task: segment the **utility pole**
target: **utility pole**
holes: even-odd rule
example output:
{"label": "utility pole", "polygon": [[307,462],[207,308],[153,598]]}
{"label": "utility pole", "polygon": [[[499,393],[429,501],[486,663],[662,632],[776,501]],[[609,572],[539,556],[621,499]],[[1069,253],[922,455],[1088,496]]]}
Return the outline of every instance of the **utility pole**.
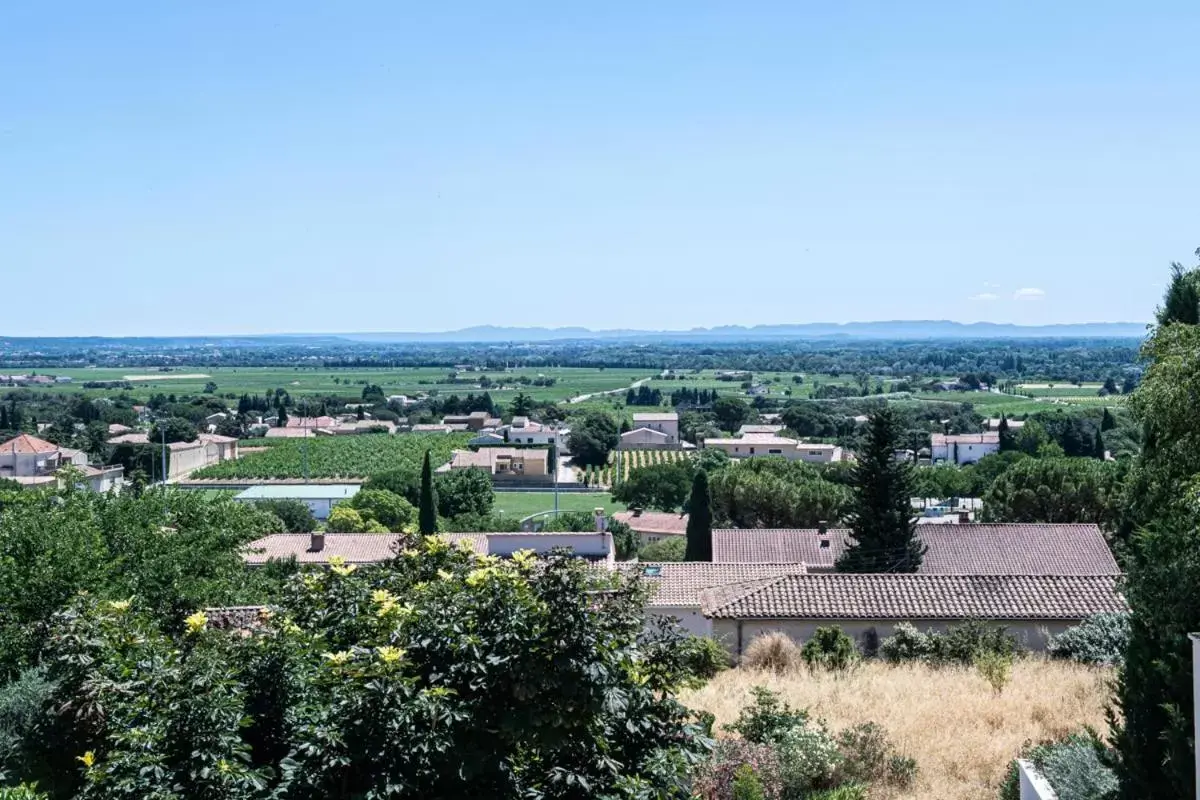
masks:
{"label": "utility pole", "polygon": [[161,459],[162,481],[164,488],[165,488],[167,480],[167,460],[165,436],[165,425],[162,425],[160,420],[160,427],[161,449],[160,453]]}
{"label": "utility pole", "polygon": [[302,426],[304,434],[302,438],[302,455],[304,480],[306,484],[309,482],[309,472],[307,446],[307,439],[308,405],[306,400],[303,412],[304,416]]}

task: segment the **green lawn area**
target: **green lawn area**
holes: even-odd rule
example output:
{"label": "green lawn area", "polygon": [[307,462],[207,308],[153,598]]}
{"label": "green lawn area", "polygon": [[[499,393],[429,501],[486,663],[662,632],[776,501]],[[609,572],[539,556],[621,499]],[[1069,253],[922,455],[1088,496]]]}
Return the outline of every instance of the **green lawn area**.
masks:
{"label": "green lawn area", "polygon": [[[554,506],[554,496],[552,492],[495,492],[494,509],[497,514],[502,511],[505,518],[515,517],[523,518],[539,512],[552,510]],[[625,505],[614,502],[609,493],[575,493],[559,492],[559,511],[591,511],[598,507],[610,512],[625,510]]]}

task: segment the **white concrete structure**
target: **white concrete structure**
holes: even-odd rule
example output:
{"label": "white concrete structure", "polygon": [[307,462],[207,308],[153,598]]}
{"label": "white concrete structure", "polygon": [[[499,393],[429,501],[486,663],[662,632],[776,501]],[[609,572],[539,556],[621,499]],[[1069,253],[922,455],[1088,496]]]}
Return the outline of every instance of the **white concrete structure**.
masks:
{"label": "white concrete structure", "polygon": [[251,487],[238,494],[235,499],[242,502],[251,502],[273,500],[297,500],[304,503],[318,520],[324,520],[328,518],[333,507],[342,501],[349,500],[357,494],[362,486],[351,484],[310,484],[308,485],[267,485]]}
{"label": "white concrete structure", "polygon": [[1058,795],[1032,763],[1024,759],[1017,759],[1019,782],[1020,800],[1057,800]]}
{"label": "white concrete structure", "polygon": [[931,438],[931,458],[934,463],[948,462],[960,465],[975,463],[987,455],[1000,451],[999,433],[994,431],[984,433],[951,435],[933,434]]}
{"label": "white concrete structure", "polygon": [[633,413],[632,430],[644,428],[660,432],[667,435],[670,443],[678,442],[679,436],[678,414],[674,412],[656,412],[652,413]]}

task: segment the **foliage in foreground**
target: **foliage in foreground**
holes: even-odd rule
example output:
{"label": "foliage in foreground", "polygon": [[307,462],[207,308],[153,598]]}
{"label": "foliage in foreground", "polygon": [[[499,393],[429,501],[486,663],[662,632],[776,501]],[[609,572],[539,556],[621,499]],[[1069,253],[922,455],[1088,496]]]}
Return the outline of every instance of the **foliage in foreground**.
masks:
{"label": "foliage in foreground", "polygon": [[683,798],[690,769],[705,754],[707,741],[674,693],[690,676],[675,631],[645,638],[637,586],[598,584],[596,575],[576,560],[557,555],[540,564],[525,553],[508,562],[473,555],[431,538],[415,540],[389,565],[360,569],[343,564],[299,574],[288,585],[279,608],[263,614],[247,637],[210,629],[206,615],[196,612],[179,635],[166,634],[130,602],[81,599],[56,619],[46,658],[52,717],[22,741],[20,763],[35,766],[15,779],[33,781],[52,798],[192,798],[229,800],[410,797]]}
{"label": "foliage in foreground", "polygon": [[806,710],[792,708],[774,692],[760,685],[752,688],[753,702],[742,708],[736,721],[726,726],[728,732],[739,734],[741,739],[720,741],[711,758],[699,771],[695,786],[698,795],[706,800],[729,800],[735,796],[738,774],[745,775],[744,767],[749,767],[758,779],[763,797],[799,800],[815,797],[864,797],[867,785],[908,787],[916,777],[917,767],[915,761],[899,753],[881,726],[871,722],[861,723],[832,736],[822,721],[811,718]]}
{"label": "foliage in foreground", "polygon": [[[1059,740],[1026,745],[1020,757],[1031,762],[1056,792],[1059,800],[1115,800],[1118,786],[1116,775],[1110,765],[1111,756],[1106,746],[1093,731],[1085,729]],[[1018,769],[1015,760],[1008,769],[999,794],[1000,800],[1019,800],[1020,794]]]}
{"label": "foliage in foreground", "polygon": [[1094,615],[1048,641],[1047,653],[1053,657],[1071,660],[1081,663],[1108,666],[1120,666],[1124,661],[1124,653],[1129,641],[1129,615],[1123,612],[1109,612]]}

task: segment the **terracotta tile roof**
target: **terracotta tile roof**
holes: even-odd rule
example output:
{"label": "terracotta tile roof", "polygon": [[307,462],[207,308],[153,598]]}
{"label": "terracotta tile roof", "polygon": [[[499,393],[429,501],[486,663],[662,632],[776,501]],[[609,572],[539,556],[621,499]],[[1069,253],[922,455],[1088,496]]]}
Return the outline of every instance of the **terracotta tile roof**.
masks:
{"label": "terracotta tile roof", "polygon": [[634,421],[678,421],[678,414],[675,412],[639,412],[632,415]]}
{"label": "terracotta tile roof", "polygon": [[777,579],[785,575],[803,573],[804,565],[792,564],[720,564],[705,562],[666,562],[660,563],[646,562],[634,563],[626,562],[616,566],[629,576],[640,575],[651,591],[647,606],[699,607],[702,592],[710,588],[762,579]]}
{"label": "terracotta tile roof", "polygon": [[611,518],[629,525],[632,530],[640,533],[674,535],[685,535],[688,516],[684,514],[644,511],[639,514],[630,511],[614,512]]}
{"label": "terracotta tile roof", "polygon": [[856,574],[794,574],[706,590],[701,595],[701,610],[707,617],[732,619],[865,619],[891,620],[946,619],[1025,620],[1080,619],[1101,612],[1122,611],[1126,606],[1118,591],[1118,576],[945,575]]}
{"label": "terracotta tile roof", "polygon": [[21,434],[0,443],[0,450],[5,454],[47,454],[59,451],[58,446],[42,439],[28,434]]}
{"label": "terracotta tile roof", "polygon": [[[326,564],[331,557],[341,557],[349,563],[374,563],[391,559],[395,554],[394,546],[400,538],[395,534],[362,534],[326,533],[323,550],[311,551],[311,535],[286,533],[267,536],[248,544],[244,556],[245,563],[253,565],[261,565],[272,559],[285,559],[294,555],[301,564]],[[476,553],[487,553],[487,534],[470,534],[452,533],[444,534],[444,538],[453,543],[464,540],[469,542]]]}
{"label": "terracotta tile roof", "polygon": [[308,428],[327,427],[335,424],[336,420],[330,416],[325,415],[311,418],[301,417],[288,417],[286,424],[286,428]]}
{"label": "terracotta tile roof", "polygon": [[[919,572],[927,574],[1025,575],[1117,575],[1120,570],[1099,528],[1091,524],[974,524],[918,526],[917,536],[928,547]],[[816,529],[728,529],[713,531],[713,561],[739,563],[785,563],[804,562],[814,569],[830,569],[845,548],[849,537],[848,529],[829,529],[823,537]]]}

